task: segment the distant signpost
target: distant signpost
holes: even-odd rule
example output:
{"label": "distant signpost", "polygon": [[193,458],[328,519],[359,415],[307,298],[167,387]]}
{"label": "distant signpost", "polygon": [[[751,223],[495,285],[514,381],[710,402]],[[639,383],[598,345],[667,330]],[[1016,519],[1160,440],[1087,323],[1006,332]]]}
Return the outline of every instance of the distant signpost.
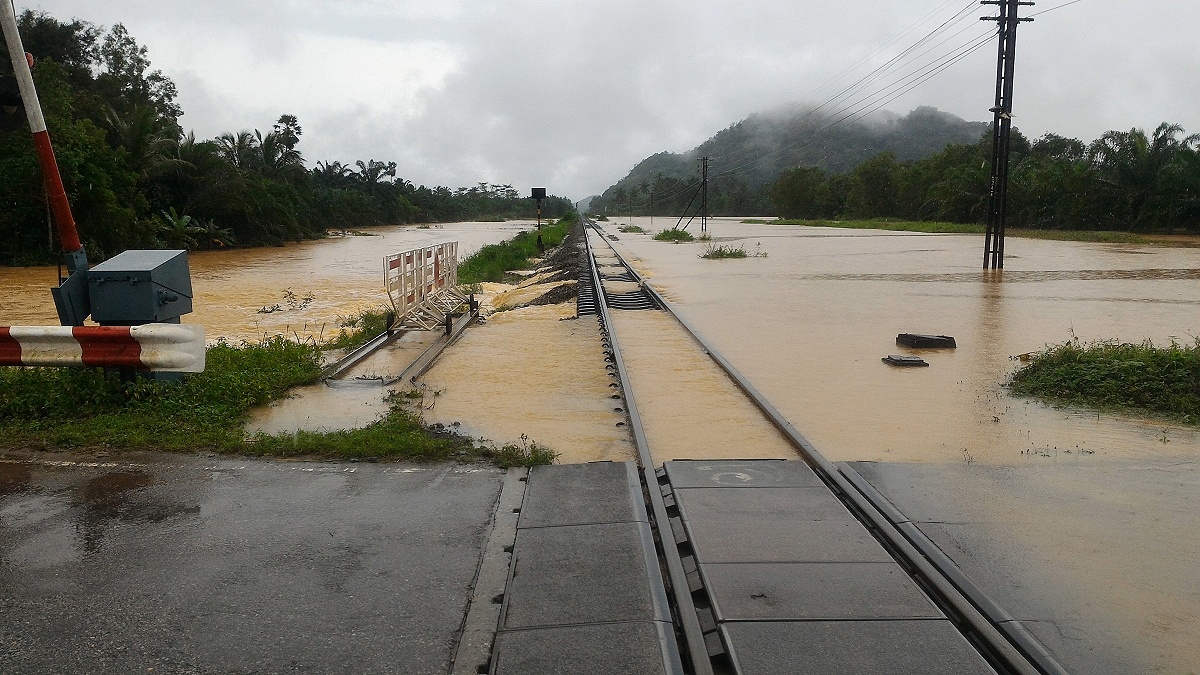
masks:
{"label": "distant signpost", "polygon": [[537,209],[537,227],[538,231],[537,246],[539,253],[544,252],[545,246],[540,233],[541,225],[542,202],[546,197],[547,192],[545,187],[533,187],[531,197],[536,201]]}

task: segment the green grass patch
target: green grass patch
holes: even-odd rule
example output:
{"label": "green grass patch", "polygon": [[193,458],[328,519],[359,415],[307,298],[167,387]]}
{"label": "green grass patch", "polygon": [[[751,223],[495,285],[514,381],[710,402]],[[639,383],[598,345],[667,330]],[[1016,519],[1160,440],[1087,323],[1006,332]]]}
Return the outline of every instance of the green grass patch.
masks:
{"label": "green grass patch", "polygon": [[518,443],[505,444],[499,449],[493,448],[487,452],[496,464],[502,468],[519,467],[517,466],[529,467],[552,464],[559,454],[544,447],[531,440],[525,435],[521,435]]}
{"label": "green grass patch", "polygon": [[639,226],[633,225],[626,225],[618,228],[619,232],[624,233],[644,233],[647,231],[645,229]]}
{"label": "green grass patch", "polygon": [[1073,339],[1033,355],[1029,364],[1015,373],[1008,385],[1014,394],[1037,397],[1053,403],[1147,414],[1191,424],[1200,424],[1200,338],[1190,345],[1173,344],[1160,348],[1147,341],[1139,344],[1121,343],[1113,341],[1082,343]]}
{"label": "green grass patch", "polygon": [[305,432],[247,437],[242,428],[253,408],[284,397],[289,387],[314,382],[320,374],[320,348],[312,342],[299,343],[275,337],[258,344],[231,345],[220,342],[208,348],[206,372],[189,376],[182,384],[143,380],[123,381],[118,375],[97,369],[0,368],[0,448],[156,450],[161,451],[212,451],[253,455],[390,458],[433,460],[486,454],[462,436],[428,430],[402,400],[395,400],[388,415],[363,429],[323,433]]}
{"label": "green grass patch", "polygon": [[660,231],[652,237],[657,241],[680,242],[690,242],[694,241],[694,236],[685,230],[677,228],[671,228]]}
{"label": "green grass patch", "polygon": [[699,257],[706,259],[717,259],[746,258],[748,255],[746,250],[742,247],[737,247],[721,245],[710,245],[706,246],[705,250]]}
{"label": "green grass patch", "polygon": [[348,352],[362,345],[387,330],[389,321],[393,314],[392,309],[386,305],[381,305],[377,307],[370,308],[351,316],[337,318],[339,333],[327,341],[324,347],[328,349],[340,349]]}
{"label": "green grass patch", "polygon": [[792,219],[762,220],[750,219],[741,222],[752,224],[798,225],[816,227],[830,227],[848,229],[872,229],[946,234],[959,233],[982,234],[985,230],[984,225],[929,221],[904,221],[883,219],[861,220],[814,220]]}
{"label": "green grass patch", "polygon": [[[757,224],[799,225],[805,226],[853,229],[871,229],[946,234],[985,234],[986,228],[982,224],[933,221],[909,221],[882,219],[860,220],[746,219],[742,223]],[[1108,243],[1154,245],[1173,245],[1177,246],[1200,245],[1200,241],[1191,242],[1125,232],[1084,230],[1028,229],[1006,228],[1006,235],[1017,238],[1096,243]]]}
{"label": "green grass patch", "polygon": [[[528,267],[530,259],[538,256],[537,243],[538,231],[534,230],[520,233],[516,237],[497,244],[487,245],[460,263],[458,270],[459,284],[467,284],[502,281],[506,273]],[[554,223],[543,227],[541,233],[545,247],[550,248],[559,245],[577,220],[577,214],[571,213]]]}

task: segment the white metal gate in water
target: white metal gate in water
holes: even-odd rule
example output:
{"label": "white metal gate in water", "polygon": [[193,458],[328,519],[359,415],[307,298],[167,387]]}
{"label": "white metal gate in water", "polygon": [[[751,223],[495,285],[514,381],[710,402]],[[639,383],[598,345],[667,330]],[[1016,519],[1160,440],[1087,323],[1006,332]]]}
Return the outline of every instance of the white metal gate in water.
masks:
{"label": "white metal gate in water", "polygon": [[387,256],[384,262],[385,284],[396,318],[393,327],[403,327],[425,330],[433,330],[443,326],[447,315],[460,307],[467,300],[457,288],[457,242],[448,242],[416,249]]}

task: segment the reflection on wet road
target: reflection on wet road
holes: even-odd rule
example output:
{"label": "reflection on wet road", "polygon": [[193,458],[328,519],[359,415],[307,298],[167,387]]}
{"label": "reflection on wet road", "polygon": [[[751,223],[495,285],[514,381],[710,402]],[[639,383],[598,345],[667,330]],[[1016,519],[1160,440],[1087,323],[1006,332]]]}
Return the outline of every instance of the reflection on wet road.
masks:
{"label": "reflection on wet road", "polygon": [[0,460],[0,673],[121,672],[389,672],[446,673],[499,487],[500,471],[490,466],[266,462],[151,455],[91,461],[41,454],[28,460]]}

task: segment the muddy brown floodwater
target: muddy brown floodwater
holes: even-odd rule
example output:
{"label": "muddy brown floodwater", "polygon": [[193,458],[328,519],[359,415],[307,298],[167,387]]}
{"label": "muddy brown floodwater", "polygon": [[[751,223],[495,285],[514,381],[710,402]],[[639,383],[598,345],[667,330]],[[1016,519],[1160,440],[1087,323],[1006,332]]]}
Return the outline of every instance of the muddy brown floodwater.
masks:
{"label": "muddy brown floodwater", "polygon": [[[346,236],[275,247],[189,253],[195,311],[182,319],[185,323],[204,324],[207,339],[254,340],[273,335],[328,337],[337,330],[337,318],[386,303],[383,287],[383,258],[388,254],[449,241],[459,241],[459,259],[463,259],[485,244],[497,243],[531,227],[533,223],[513,221],[501,223],[453,223],[423,228],[411,225],[368,229],[369,236]],[[52,325],[58,322],[48,288],[56,283],[57,270],[52,267],[30,268],[0,268],[0,325]]]}
{"label": "muddy brown floodwater", "polygon": [[[1200,656],[1200,435],[1195,427],[1049,406],[1009,396],[1003,384],[1020,364],[1018,356],[1070,338],[1190,342],[1200,331],[1200,249],[1009,239],[1004,273],[981,273],[982,237],[760,225],[717,219],[711,224],[715,242],[766,256],[727,260],[700,260],[704,245],[655,242],[647,235],[617,233],[617,221],[605,225],[621,251],[827,458],[855,463],[987,591],[1030,627],[1073,672],[1196,673]],[[524,433],[562,453],[561,461],[631,458],[634,454],[608,386],[595,320],[571,320],[573,305],[504,311],[465,335],[425,377],[428,421],[460,422],[466,432],[506,444]],[[329,335],[339,317],[382,302],[382,257],[388,253],[449,240],[460,241],[460,256],[529,227],[527,223],[461,223],[429,229],[401,227],[372,230],[381,236],[340,238],[276,248],[192,254],[196,312],[185,321],[205,325],[208,338],[255,339],[272,334]],[[613,319],[635,379],[650,365],[702,381],[709,366],[693,343],[647,311]],[[256,420],[264,431],[356,425],[380,413],[379,387],[350,387],[342,393],[314,389],[297,402]],[[762,419],[731,403],[697,404],[722,413],[722,433],[699,442],[682,414],[659,431],[677,442],[669,456],[747,456],[745,439],[754,438]],[[54,268],[0,268],[0,325],[53,324],[55,319],[48,289],[55,281]],[[912,351],[894,345],[900,332],[950,334],[959,342],[954,351]],[[634,381],[639,406],[671,412],[679,387]],[[421,345],[403,343],[363,366],[363,376],[405,359]],[[895,370],[879,360],[890,353],[921,355],[931,367]],[[519,304],[535,291],[494,288],[500,303]],[[27,476],[0,471],[0,492],[20,488]],[[777,437],[753,442],[768,457]],[[729,394],[713,383],[711,402]]]}
{"label": "muddy brown floodwater", "polygon": [[[1027,619],[1071,671],[1196,673],[1200,657],[1200,513],[1194,490],[1200,482],[1200,438],[1195,427],[1044,405],[1009,395],[1003,384],[1020,364],[1019,356],[1068,339],[1191,342],[1200,332],[1200,249],[1009,239],[1004,273],[982,273],[982,237],[747,224],[718,218],[710,229],[716,243],[766,255],[743,259],[701,260],[704,244],[671,244],[617,231],[623,220],[604,224],[620,251],[831,461],[867,461],[883,491],[936,529],[938,543],[1018,618]],[[952,334],[959,345],[954,351],[901,349],[894,342],[900,332]],[[920,354],[930,368],[894,369],[879,360],[889,354]],[[641,338],[627,330],[621,343]],[[647,218],[633,221],[651,231]]]}

